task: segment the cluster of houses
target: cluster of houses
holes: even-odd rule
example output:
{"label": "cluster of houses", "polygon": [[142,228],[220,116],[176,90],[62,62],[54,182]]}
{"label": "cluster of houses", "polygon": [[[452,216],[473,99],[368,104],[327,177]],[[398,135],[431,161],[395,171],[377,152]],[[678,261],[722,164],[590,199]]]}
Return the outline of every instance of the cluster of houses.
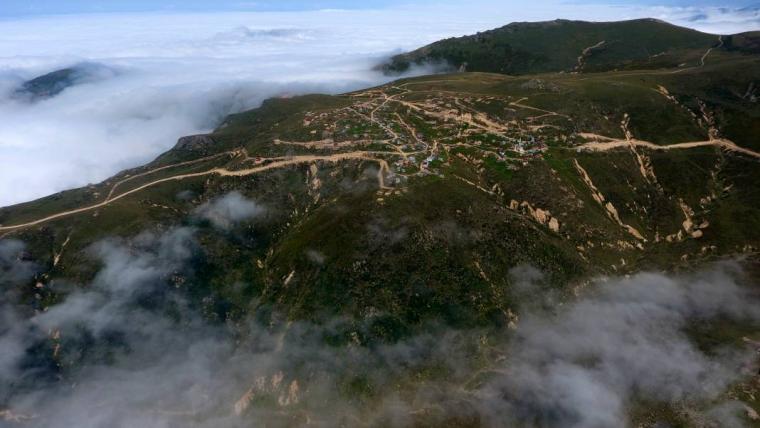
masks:
{"label": "cluster of houses", "polygon": [[[489,135],[482,137],[487,141],[474,141],[474,146],[490,147],[488,153],[496,154],[503,161],[511,160],[506,167],[518,169],[520,162],[527,164],[529,160],[541,157],[541,154],[547,151],[548,147],[542,138],[525,133],[521,130],[514,129],[509,131],[505,130],[508,134],[485,132]],[[433,115],[438,119],[444,118],[443,125],[436,120],[426,120],[427,124],[440,126],[449,131],[457,131],[459,138],[475,135],[462,131],[461,126],[462,118],[466,121],[474,120],[471,113],[463,112],[450,103],[442,100],[429,99],[425,106],[438,111]],[[348,137],[370,139],[373,138],[365,128],[358,132],[352,126],[352,121],[339,125],[333,116],[330,121],[324,114],[307,113],[303,125],[313,125],[318,122],[332,122],[324,132],[323,139],[334,137],[333,133],[348,134],[355,134]],[[441,159],[437,152],[426,154],[424,159],[411,155],[396,159],[393,164],[398,171],[405,171],[415,170],[422,174],[429,173],[436,161]],[[376,114],[377,107],[370,101],[353,106],[351,110],[372,117],[372,121],[386,130],[398,127],[390,115]],[[396,135],[390,143],[395,145],[402,151],[414,150],[420,152],[430,148],[423,142],[427,137],[419,130],[411,129],[416,135],[411,136],[417,143],[409,141]],[[351,114],[341,110],[341,117],[345,119]]]}
{"label": "cluster of houses", "polygon": [[422,162],[421,167],[426,170],[427,170],[434,161],[438,160],[438,156],[433,154],[429,156]]}
{"label": "cluster of houses", "polygon": [[507,143],[512,145],[511,150],[523,156],[538,155],[548,150],[548,146],[543,141],[537,140],[533,135],[528,135],[523,137],[518,138],[506,137]]}
{"label": "cluster of houses", "polygon": [[[403,169],[411,166],[418,167],[418,161],[417,156],[411,155],[404,158],[399,159],[394,162],[394,166],[398,169]],[[419,163],[419,168],[423,171],[427,171],[430,167],[433,162],[440,159],[438,155],[434,154],[431,154]]]}
{"label": "cluster of houses", "polygon": [[398,169],[401,169],[417,165],[417,160],[415,156],[409,156],[407,157],[401,158],[395,161],[394,164]]}

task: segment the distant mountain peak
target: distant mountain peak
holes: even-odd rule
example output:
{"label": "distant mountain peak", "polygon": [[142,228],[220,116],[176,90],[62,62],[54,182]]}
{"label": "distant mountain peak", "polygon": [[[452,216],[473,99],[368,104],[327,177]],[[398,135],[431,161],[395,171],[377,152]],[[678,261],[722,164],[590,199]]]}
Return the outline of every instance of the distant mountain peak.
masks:
{"label": "distant mountain peak", "polygon": [[16,99],[25,99],[33,102],[54,97],[58,95],[65,90],[71,87],[82,84],[95,82],[113,77],[117,73],[114,69],[98,63],[86,62],[81,62],[66,68],[58,69],[24,82],[13,94]]}

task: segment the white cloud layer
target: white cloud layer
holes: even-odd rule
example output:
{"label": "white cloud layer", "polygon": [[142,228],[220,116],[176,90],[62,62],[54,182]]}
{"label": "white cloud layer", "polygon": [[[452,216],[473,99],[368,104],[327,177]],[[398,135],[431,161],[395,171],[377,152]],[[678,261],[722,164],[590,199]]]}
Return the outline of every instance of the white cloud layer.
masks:
{"label": "white cloud layer", "polygon": [[217,228],[225,230],[232,228],[235,224],[261,216],[265,214],[266,208],[255,202],[246,198],[240,192],[234,191],[220,197],[205,203],[197,208],[194,213],[198,217],[209,222]]}
{"label": "white cloud layer", "polygon": [[[140,14],[61,16],[0,21],[0,154],[0,206],[23,202],[65,189],[103,180],[121,169],[141,165],[172,146],[179,136],[209,131],[227,114],[256,106],[265,98],[283,93],[323,92],[336,93],[379,83],[385,78],[369,71],[379,59],[394,52],[411,49],[445,37],[461,35],[517,21],[562,18],[597,20],[615,20],[651,16],[707,31],[726,33],[760,28],[757,10],[736,11],[712,8],[572,4],[548,0],[529,3],[488,0],[459,6],[411,6],[379,11],[321,11],[278,13]],[[7,97],[22,81],[83,61],[103,64],[119,71],[114,77],[73,87],[53,98],[30,105]]]}

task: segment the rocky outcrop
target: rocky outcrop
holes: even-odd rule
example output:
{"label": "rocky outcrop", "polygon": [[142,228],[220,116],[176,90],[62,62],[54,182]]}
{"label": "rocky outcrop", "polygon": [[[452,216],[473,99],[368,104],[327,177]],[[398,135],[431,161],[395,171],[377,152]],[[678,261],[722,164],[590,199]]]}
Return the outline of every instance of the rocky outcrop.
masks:
{"label": "rocky outcrop", "polygon": [[240,416],[244,414],[249,408],[254,400],[258,397],[266,396],[275,399],[280,407],[286,407],[296,405],[300,402],[300,388],[298,380],[294,379],[289,382],[285,381],[285,375],[281,370],[270,377],[271,379],[266,376],[261,376],[257,378],[252,386],[244,393],[242,397],[235,402],[233,407],[235,415]]}
{"label": "rocky outcrop", "polygon": [[581,177],[591,192],[592,197],[604,208],[608,217],[622,227],[631,235],[638,240],[646,242],[645,238],[638,230],[622,221],[616,208],[611,202],[607,201],[605,197],[594,184],[588,173],[579,163],[575,158],[574,164]]}
{"label": "rocky outcrop", "polygon": [[515,200],[511,200],[509,208],[513,211],[519,212],[530,217],[538,223],[547,227],[553,232],[558,233],[560,229],[560,223],[557,218],[553,217],[549,211],[534,206],[526,201],[521,203]]}
{"label": "rocky outcrop", "polygon": [[215,141],[208,135],[196,135],[192,136],[188,136],[180,138],[177,143],[172,150],[177,150],[195,152],[204,152],[208,151],[208,148],[214,145]]}

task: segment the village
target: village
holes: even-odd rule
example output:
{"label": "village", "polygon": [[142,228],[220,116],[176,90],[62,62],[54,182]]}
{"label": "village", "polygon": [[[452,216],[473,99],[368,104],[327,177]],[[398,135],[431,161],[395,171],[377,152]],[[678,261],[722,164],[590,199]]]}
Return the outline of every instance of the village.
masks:
{"label": "village", "polygon": [[554,128],[531,128],[529,124],[514,120],[506,122],[480,112],[470,103],[480,101],[466,98],[450,98],[442,95],[430,96],[422,101],[410,101],[402,97],[411,91],[398,87],[392,87],[393,93],[375,90],[353,95],[353,104],[347,107],[321,113],[307,112],[303,119],[302,134],[294,137],[304,138],[299,142],[287,142],[277,139],[274,144],[286,144],[304,149],[332,151],[359,147],[377,152],[377,156],[386,156],[383,152],[391,154],[388,160],[397,182],[410,177],[442,173],[441,167],[449,164],[453,156],[481,164],[487,157],[501,164],[507,169],[516,170],[541,157],[549,148],[547,141],[557,136]]}

